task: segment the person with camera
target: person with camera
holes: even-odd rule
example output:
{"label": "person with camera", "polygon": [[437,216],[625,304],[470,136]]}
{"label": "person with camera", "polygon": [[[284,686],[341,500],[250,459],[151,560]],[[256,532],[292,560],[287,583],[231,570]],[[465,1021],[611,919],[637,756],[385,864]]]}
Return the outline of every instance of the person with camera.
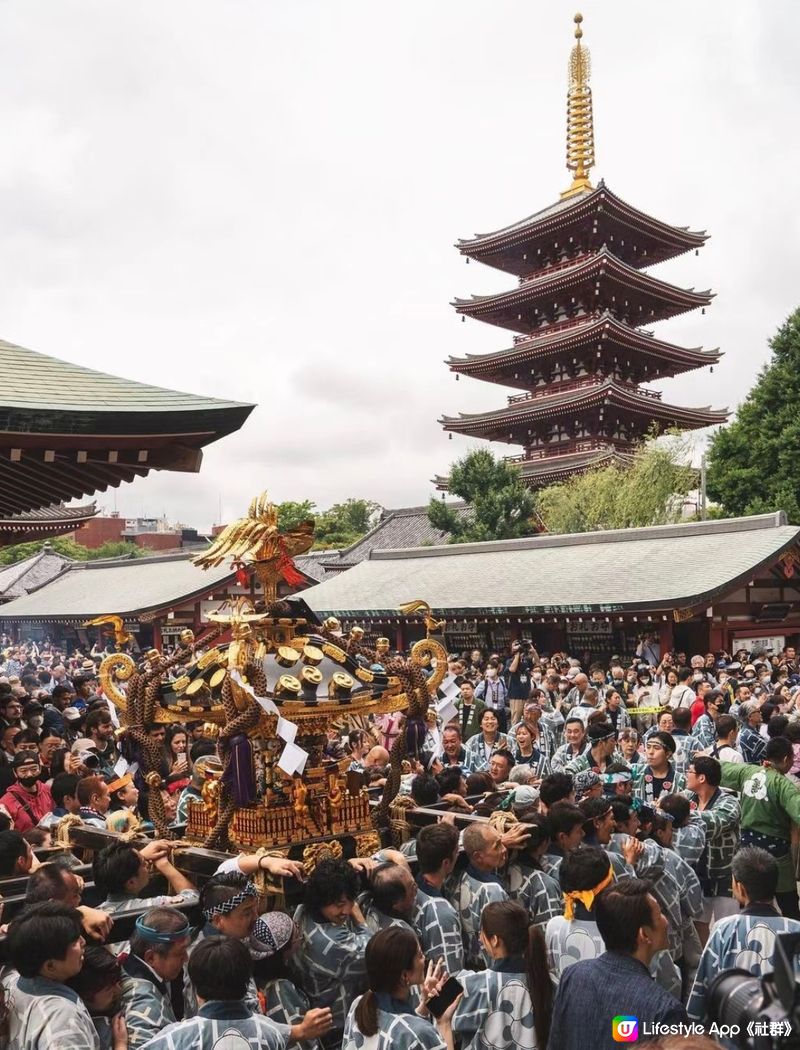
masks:
{"label": "person with camera", "polygon": [[736,853],[732,862],[732,892],[741,909],[740,913],[720,920],[715,926],[703,950],[687,1004],[689,1020],[706,1021],[708,1005],[708,990],[715,977],[729,968],[745,966],[753,976],[762,977],[773,972],[776,935],[786,933],[800,933],[800,920],[782,915],[774,904],[779,878],[779,866],[775,858],[765,850],[757,847],[745,847]]}
{"label": "person with camera", "polygon": [[515,640],[511,645],[511,656],[505,661],[503,675],[507,688],[507,695],[510,708],[511,724],[518,723],[522,719],[524,704],[529,695],[533,662],[531,658],[531,642],[524,640]]}

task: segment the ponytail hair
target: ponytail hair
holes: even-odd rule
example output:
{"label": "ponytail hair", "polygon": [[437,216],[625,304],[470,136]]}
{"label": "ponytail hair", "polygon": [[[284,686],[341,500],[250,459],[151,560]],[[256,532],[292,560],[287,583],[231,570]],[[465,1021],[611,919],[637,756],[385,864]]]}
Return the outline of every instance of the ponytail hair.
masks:
{"label": "ponytail hair", "polygon": [[378,1033],[378,1023],[376,994],[391,994],[398,989],[403,973],[412,969],[420,946],[417,937],[410,929],[398,926],[391,926],[375,934],[368,942],[365,954],[365,962],[369,988],[362,996],[356,1008],[355,1019],[359,1030],[365,1037],[372,1037]]}
{"label": "ponytail hair", "polygon": [[523,957],[525,961],[527,985],[533,1008],[534,1026],[538,1047],[546,1047],[548,1039],[553,1005],[553,987],[548,968],[545,940],[541,930],[529,922],[529,914],[522,905],[515,901],[492,902],[484,907],[481,917],[481,928],[487,937],[496,936],[501,940],[508,955]]}

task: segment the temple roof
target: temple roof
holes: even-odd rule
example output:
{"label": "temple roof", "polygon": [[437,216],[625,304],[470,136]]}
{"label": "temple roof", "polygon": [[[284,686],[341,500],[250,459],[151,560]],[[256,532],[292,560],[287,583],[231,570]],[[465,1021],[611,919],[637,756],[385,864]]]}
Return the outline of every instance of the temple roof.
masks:
{"label": "temple roof", "polygon": [[519,276],[529,275],[543,264],[536,250],[543,246],[551,246],[557,237],[559,245],[565,245],[592,226],[591,239],[598,247],[605,243],[634,266],[652,265],[700,247],[707,239],[707,234],[664,223],[635,208],[617,196],[601,181],[597,188],[559,201],[524,219],[495,231],[460,240],[455,244],[463,255]]}
{"label": "temple roof", "polygon": [[29,557],[3,567],[0,571],[0,601],[7,602],[37,589],[57,576],[69,565],[74,563],[70,559],[57,553],[46,543],[40,551]]}
{"label": "temple roof", "polygon": [[5,545],[34,540],[51,536],[57,536],[76,530],[84,523],[96,515],[97,511],[95,502],[70,508],[61,503],[49,505],[32,511],[0,517],[0,545]]}
{"label": "temple roof", "polygon": [[[427,505],[423,506],[385,510],[379,521],[370,531],[349,547],[336,553],[336,557],[325,562],[329,575],[349,568],[370,556],[373,551],[403,546],[440,545],[448,542],[449,534],[436,529],[429,520]],[[465,503],[456,502],[450,505],[459,515],[466,516],[470,510]]]}
{"label": "temple roof", "polygon": [[800,527],[788,525],[783,512],[752,517],[570,535],[540,535],[533,538],[376,552],[355,567],[303,593],[303,597],[319,616],[334,615],[345,618],[396,616],[398,606],[422,594],[437,616],[448,618],[483,611],[497,614],[599,613],[703,607],[755,577],[760,568],[776,563],[780,555],[798,542]]}
{"label": "temple roof", "polygon": [[0,610],[0,619],[12,621],[65,621],[78,622],[91,618],[112,613],[132,619],[141,613],[172,606],[195,597],[209,594],[222,583],[233,579],[234,572],[227,564],[205,571],[192,562],[193,551],[178,554],[132,559],[114,559],[70,563],[62,574],[38,589],[5,605]]}
{"label": "temple roof", "polygon": [[659,392],[626,387],[610,379],[561,392],[521,398],[504,408],[488,412],[469,414],[462,413],[455,417],[442,417],[439,421],[445,430],[482,436],[492,440],[523,440],[508,436],[511,429],[551,417],[562,418],[605,405],[627,410],[632,415],[641,416],[670,425],[693,429],[726,422],[727,409],[719,410],[708,407],[690,408],[663,403]]}
{"label": "temple roof", "polygon": [[[521,477],[530,487],[540,488],[562,480],[571,475],[615,464],[627,465],[631,462],[632,456],[616,448],[613,444],[596,442],[592,449],[575,451],[558,455],[549,455],[534,459],[526,459],[524,455],[513,457],[506,457],[506,461],[517,467]],[[448,476],[437,476],[434,480],[435,487],[442,491],[448,491]]]}
{"label": "temple roof", "polygon": [[541,319],[537,314],[547,315],[555,303],[574,303],[575,296],[570,294],[579,286],[584,285],[593,307],[600,310],[612,309],[615,314],[630,313],[636,326],[668,318],[710,303],[713,297],[711,290],[697,292],[693,289],[683,289],[631,267],[604,247],[598,252],[584,256],[568,264],[550,268],[508,291],[464,299],[456,298],[452,303],[458,313],[519,332],[535,333]]}
{"label": "temple roof", "polygon": [[685,348],[660,340],[647,331],[631,327],[607,311],[599,316],[582,319],[553,328],[520,341],[510,348],[488,354],[469,354],[464,357],[451,357],[445,362],[453,372],[529,390],[530,364],[574,354],[578,349],[587,348],[593,353],[602,350],[602,363],[607,366],[615,351],[645,358],[650,363],[644,367],[653,376],[670,376],[717,363],[723,355],[719,349]]}
{"label": "temple roof", "polygon": [[24,512],[120,484],[155,469],[199,471],[203,447],[240,428],[254,405],[184,393],[123,379],[0,341],[0,369],[4,378],[0,399],[0,516]]}

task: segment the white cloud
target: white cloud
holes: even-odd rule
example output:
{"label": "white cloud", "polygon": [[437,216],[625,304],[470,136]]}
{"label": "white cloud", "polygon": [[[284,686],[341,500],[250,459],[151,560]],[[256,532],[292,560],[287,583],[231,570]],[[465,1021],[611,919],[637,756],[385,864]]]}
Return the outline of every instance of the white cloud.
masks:
{"label": "white cloud", "polygon": [[[313,499],[320,505],[358,494],[395,506],[426,501],[430,480],[470,443],[441,433],[437,416],[501,406],[505,391],[488,384],[454,379],[442,362],[448,355],[499,349],[509,342],[503,330],[457,320],[448,304],[451,297],[502,288],[508,279],[481,266],[465,265],[452,246],[457,237],[503,225],[551,203],[568,182],[563,163],[565,69],[575,4],[564,0],[410,0],[399,6],[357,0],[173,0],[168,4],[131,4],[120,0],[5,0],[0,18],[0,336],[32,348],[141,380],[260,404],[242,432],[208,449],[200,476],[155,475],[116,491],[122,513],[162,513],[201,525],[242,511],[253,493],[267,486],[276,498]],[[709,230],[713,238],[701,253],[659,268],[665,278],[719,293],[711,309],[660,326],[673,341],[722,347],[727,355],[714,374],[690,375],[661,384],[669,401],[735,406],[767,356],[766,340],[798,300],[800,220],[793,204],[800,149],[793,131],[800,78],[793,45],[800,17],[794,4],[677,0],[668,5],[617,0],[585,9],[585,41],[593,52],[598,175],[626,199],[662,218]]]}

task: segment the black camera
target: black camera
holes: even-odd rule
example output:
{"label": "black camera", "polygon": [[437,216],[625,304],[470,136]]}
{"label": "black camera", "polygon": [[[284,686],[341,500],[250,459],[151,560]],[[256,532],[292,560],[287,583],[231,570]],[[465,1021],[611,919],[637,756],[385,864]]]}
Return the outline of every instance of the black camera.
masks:
{"label": "black camera", "polygon": [[726,970],[715,978],[709,989],[709,1019],[721,1027],[725,1026],[730,1042],[745,1050],[800,1050],[800,982],[795,978],[794,961],[800,947],[800,933],[786,933],[777,935],[773,973],[762,978],[753,976],[750,972],[739,968]]}

